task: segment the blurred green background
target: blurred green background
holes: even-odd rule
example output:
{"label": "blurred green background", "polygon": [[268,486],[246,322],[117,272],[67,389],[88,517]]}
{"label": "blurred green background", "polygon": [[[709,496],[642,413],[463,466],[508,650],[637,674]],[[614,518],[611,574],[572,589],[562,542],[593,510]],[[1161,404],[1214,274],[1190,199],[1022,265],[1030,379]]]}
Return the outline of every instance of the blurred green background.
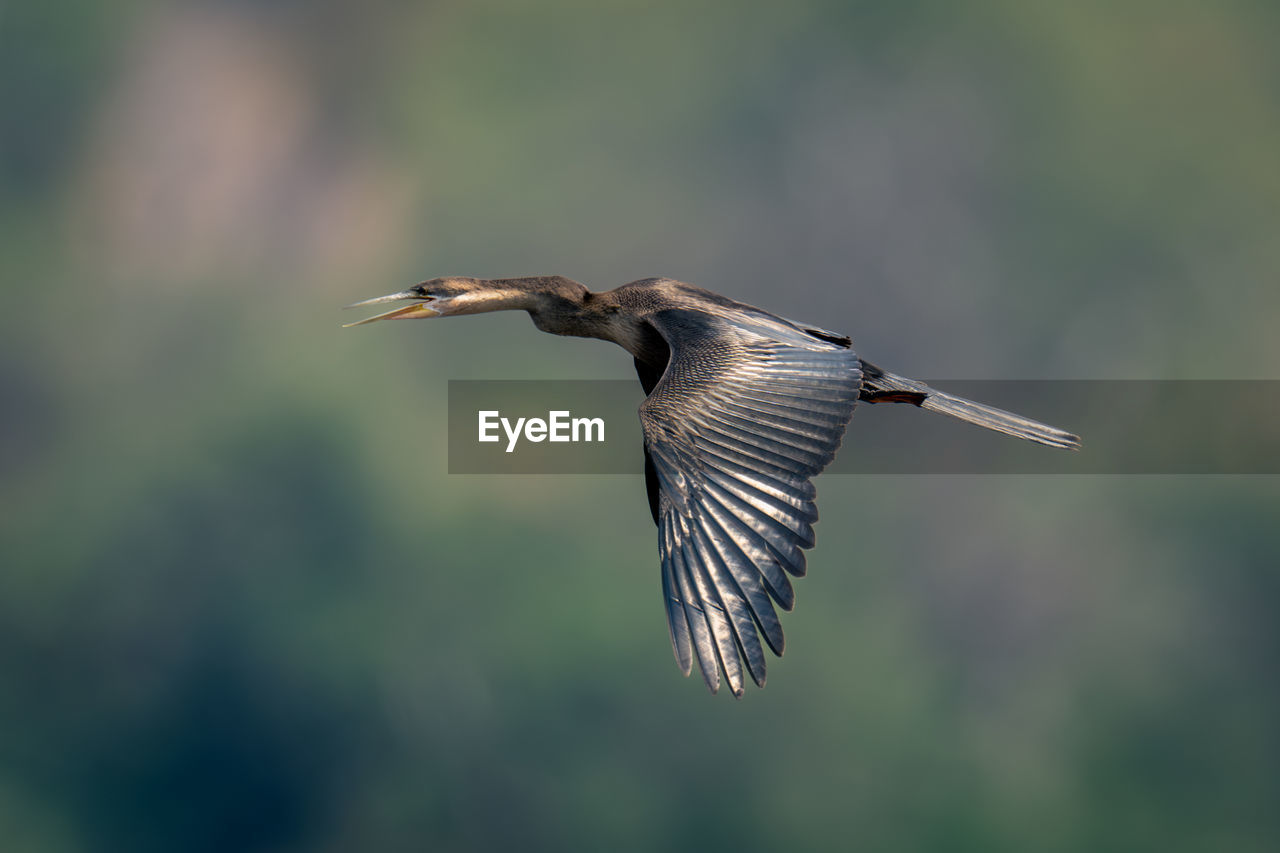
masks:
{"label": "blurred green background", "polygon": [[0,835],[8,851],[625,849],[1114,850],[1275,850],[1280,844],[1280,533],[1280,484],[1272,477],[826,477],[819,483],[824,524],[768,687],[737,702],[678,676],[666,636],[653,531],[639,477],[448,477],[443,443],[447,379],[628,377],[629,356],[600,342],[550,338],[517,314],[339,330],[341,305],[437,275],[565,274],[602,290],[641,276],[670,275],[851,335],[866,356],[903,374],[959,378],[1278,378],[1280,294],[1280,8],[1271,2],[625,2],[82,2],[0,4],[0,287]]}

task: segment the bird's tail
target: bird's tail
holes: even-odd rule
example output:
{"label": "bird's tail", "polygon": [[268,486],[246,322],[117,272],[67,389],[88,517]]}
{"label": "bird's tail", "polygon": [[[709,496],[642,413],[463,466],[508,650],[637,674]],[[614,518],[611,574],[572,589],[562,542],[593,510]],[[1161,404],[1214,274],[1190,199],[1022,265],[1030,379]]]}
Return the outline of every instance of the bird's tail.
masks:
{"label": "bird's tail", "polygon": [[937,412],[986,428],[1053,447],[1078,450],[1082,444],[1079,437],[1065,431],[997,408],[939,391],[921,382],[887,372],[862,359],[863,385],[859,399],[865,402],[907,402],[926,410]]}

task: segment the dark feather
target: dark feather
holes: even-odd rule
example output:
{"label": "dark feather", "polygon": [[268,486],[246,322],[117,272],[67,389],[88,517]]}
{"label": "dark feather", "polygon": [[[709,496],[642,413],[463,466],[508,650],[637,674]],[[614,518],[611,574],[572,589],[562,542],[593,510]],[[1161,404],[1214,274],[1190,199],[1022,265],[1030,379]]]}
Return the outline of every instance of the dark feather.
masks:
{"label": "dark feather", "polygon": [[[689,626],[692,648],[710,690],[718,688],[721,672],[733,693],[741,695],[743,668],[758,685],[765,679],[764,644],[781,655],[785,640],[773,603],[790,610],[795,596],[788,576],[805,574],[804,549],[814,546],[815,492],[811,479],[833,459],[857,401],[861,382],[860,361],[846,346],[767,315],[738,318],[664,310],[649,321],[670,343],[670,357],[661,378],[650,388],[640,411],[646,446],[646,481],[660,528],[664,577],[671,566],[681,607],[667,606],[673,638],[679,638],[681,624]],[[673,640],[682,670],[685,664],[678,639]]]}

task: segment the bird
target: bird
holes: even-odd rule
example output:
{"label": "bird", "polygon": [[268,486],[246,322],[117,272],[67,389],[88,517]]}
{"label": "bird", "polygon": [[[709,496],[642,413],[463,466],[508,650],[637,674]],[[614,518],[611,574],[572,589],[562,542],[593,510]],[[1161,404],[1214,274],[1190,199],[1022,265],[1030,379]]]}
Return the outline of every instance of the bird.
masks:
{"label": "bird", "polygon": [[696,662],[708,690],[717,693],[722,677],[735,697],[742,697],[747,677],[761,688],[766,682],[766,646],[777,657],[784,653],[784,633],[776,610],[791,611],[796,599],[791,579],[806,575],[806,550],[815,546],[816,492],[812,480],[835,459],[857,403],[904,403],[1054,448],[1080,449],[1079,436],[1018,415],[953,395],[883,369],[857,355],[849,336],[791,320],[671,278],[647,278],[600,293],[562,275],[490,279],[463,277],[434,278],[403,291],[354,303],[350,308],[397,302],[409,303],[346,326],[393,319],[425,319],[511,310],[526,310],[537,329],[556,335],[593,338],[615,343],[631,354],[645,397],[638,410],[643,435],[644,469],[649,509],[658,532],[662,592],[674,658],[686,677]]}

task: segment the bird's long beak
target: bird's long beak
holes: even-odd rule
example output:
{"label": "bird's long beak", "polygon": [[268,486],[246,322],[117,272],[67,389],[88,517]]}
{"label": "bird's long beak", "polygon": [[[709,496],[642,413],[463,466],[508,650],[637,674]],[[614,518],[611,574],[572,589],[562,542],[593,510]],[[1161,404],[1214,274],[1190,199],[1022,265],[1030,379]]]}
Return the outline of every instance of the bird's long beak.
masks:
{"label": "bird's long beak", "polygon": [[401,292],[373,298],[354,303],[345,307],[346,309],[406,300],[415,300],[414,304],[405,306],[352,323],[344,324],[343,328],[361,325],[384,319],[402,319],[425,318],[439,316],[439,312],[427,306],[432,298],[411,290]]}

